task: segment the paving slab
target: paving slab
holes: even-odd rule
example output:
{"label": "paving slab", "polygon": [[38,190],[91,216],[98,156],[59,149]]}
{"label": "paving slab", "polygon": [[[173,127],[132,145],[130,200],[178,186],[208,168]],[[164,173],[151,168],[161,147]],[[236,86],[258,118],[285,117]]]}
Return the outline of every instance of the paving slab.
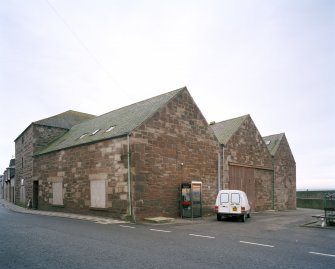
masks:
{"label": "paving slab", "polygon": [[175,219],[174,218],[160,217],[155,217],[151,218],[145,218],[144,220],[148,222],[155,223],[169,223],[174,222]]}

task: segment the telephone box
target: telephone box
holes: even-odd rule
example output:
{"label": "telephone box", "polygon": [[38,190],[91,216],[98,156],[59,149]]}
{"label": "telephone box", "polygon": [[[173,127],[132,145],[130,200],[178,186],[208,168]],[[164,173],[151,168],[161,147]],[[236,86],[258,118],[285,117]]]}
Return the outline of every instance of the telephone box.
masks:
{"label": "telephone box", "polygon": [[180,207],[181,217],[192,218],[197,217],[201,217],[202,215],[202,182],[198,181],[193,181],[190,183],[181,183],[180,188]]}

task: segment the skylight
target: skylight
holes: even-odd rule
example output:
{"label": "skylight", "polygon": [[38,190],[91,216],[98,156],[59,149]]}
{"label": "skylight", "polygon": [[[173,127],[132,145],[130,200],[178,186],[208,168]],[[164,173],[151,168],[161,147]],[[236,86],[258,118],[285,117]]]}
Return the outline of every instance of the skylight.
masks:
{"label": "skylight", "polygon": [[112,131],[115,127],[115,126],[116,125],[112,126],[105,131],[108,132]]}
{"label": "skylight", "polygon": [[100,130],[101,129],[97,129],[90,134],[91,136],[92,134],[92,136],[99,132]]}
{"label": "skylight", "polygon": [[85,133],[79,137],[79,139],[83,139],[87,134],[88,133]]}

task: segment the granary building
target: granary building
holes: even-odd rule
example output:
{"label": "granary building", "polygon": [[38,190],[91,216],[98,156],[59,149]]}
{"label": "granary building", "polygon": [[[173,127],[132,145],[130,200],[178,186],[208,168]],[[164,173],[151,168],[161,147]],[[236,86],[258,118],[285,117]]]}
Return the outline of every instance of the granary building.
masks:
{"label": "granary building", "polygon": [[179,216],[179,193],[178,189],[181,183],[196,180],[202,182],[202,197],[204,214],[211,211],[218,190],[217,181],[217,172],[219,145],[215,136],[204,117],[186,88],[182,88],[110,112],[105,114],[82,122],[65,131],[60,137],[43,149],[34,153],[33,174],[33,181],[37,183],[38,193],[38,205],[39,209],[105,215],[124,218],[128,217],[134,220],[156,216],[166,216],[175,217]]}
{"label": "granary building", "polygon": [[264,137],[263,138],[272,156],[273,161],[274,173],[274,178],[275,186],[274,184],[275,202],[276,208],[277,210],[296,209],[296,165],[294,157],[291,150],[287,139],[285,133],[276,134]]}
{"label": "granary building", "polygon": [[274,190],[272,160],[271,155],[264,141],[250,115],[246,115],[235,118],[216,123],[211,123],[211,127],[220,143],[220,162],[219,166],[220,176],[220,189],[237,189],[245,191],[251,203],[252,209],[256,211],[268,210],[274,208]]}

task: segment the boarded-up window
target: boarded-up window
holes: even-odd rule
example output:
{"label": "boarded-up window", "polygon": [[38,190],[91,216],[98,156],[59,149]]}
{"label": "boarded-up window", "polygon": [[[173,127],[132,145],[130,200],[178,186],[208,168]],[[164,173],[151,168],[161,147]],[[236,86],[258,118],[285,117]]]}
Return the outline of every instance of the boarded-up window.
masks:
{"label": "boarded-up window", "polygon": [[53,205],[63,205],[63,183],[61,182],[53,182]]}
{"label": "boarded-up window", "polygon": [[91,203],[91,207],[98,208],[106,208],[106,181],[104,180],[92,180],[90,183]]}

